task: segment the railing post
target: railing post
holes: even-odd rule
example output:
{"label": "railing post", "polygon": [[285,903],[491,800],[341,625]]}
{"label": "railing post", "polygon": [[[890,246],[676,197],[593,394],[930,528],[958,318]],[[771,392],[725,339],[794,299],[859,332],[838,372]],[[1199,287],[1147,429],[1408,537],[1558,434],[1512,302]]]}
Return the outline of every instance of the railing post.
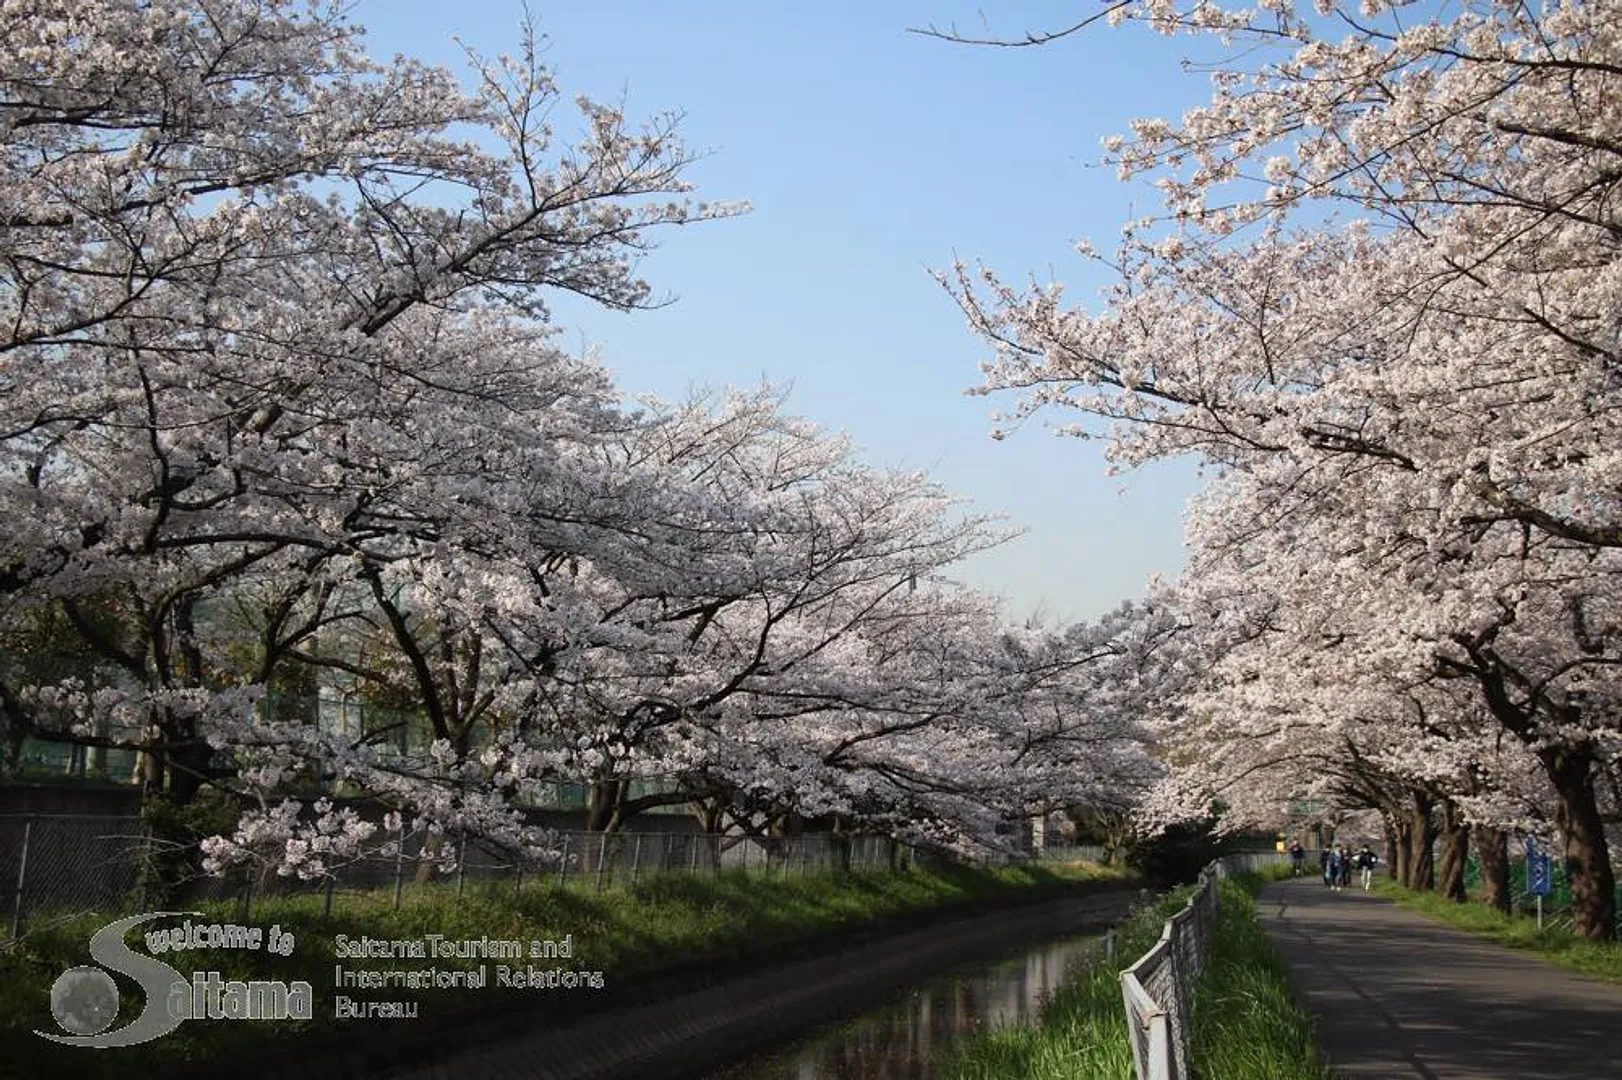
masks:
{"label": "railing post", "polygon": [[565,885],[566,881],[569,853],[570,838],[566,833],[563,839],[557,885],[561,888]]}
{"label": "railing post", "polygon": [[1168,1016],[1163,1012],[1149,1017],[1149,1031],[1148,1046],[1149,1056],[1147,1080],[1184,1080],[1186,1073],[1181,1076],[1174,1071],[1174,1061],[1182,1060],[1173,1056],[1173,1041]]}
{"label": "railing post", "polygon": [[1168,1035],[1168,1056],[1173,1070],[1165,1075],[1176,1080],[1188,1080],[1189,1025],[1189,992],[1188,981],[1192,975],[1184,961],[1182,936],[1187,928],[1168,919],[1163,936],[1167,939],[1168,951],[1167,962],[1170,966],[1172,1002],[1164,1003],[1166,1008]]}
{"label": "railing post", "polygon": [[403,887],[403,854],[405,838],[402,834],[397,849],[395,868],[395,876],[394,907],[397,911],[401,906]]}
{"label": "railing post", "polygon": [[633,861],[631,882],[634,886],[638,882],[643,837],[641,833],[637,833],[633,851]]}

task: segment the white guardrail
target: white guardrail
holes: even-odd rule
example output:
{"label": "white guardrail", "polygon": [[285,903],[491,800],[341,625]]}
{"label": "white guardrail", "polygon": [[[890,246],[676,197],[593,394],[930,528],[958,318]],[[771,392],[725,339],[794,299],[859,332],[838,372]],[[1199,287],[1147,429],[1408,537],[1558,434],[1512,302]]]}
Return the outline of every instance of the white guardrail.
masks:
{"label": "white guardrail", "polygon": [[1257,870],[1288,858],[1270,852],[1227,856],[1208,865],[1199,875],[1198,887],[1183,909],[1166,921],[1159,942],[1120,975],[1137,1080],[1189,1080],[1193,987],[1208,954],[1217,915],[1216,881],[1232,874]]}

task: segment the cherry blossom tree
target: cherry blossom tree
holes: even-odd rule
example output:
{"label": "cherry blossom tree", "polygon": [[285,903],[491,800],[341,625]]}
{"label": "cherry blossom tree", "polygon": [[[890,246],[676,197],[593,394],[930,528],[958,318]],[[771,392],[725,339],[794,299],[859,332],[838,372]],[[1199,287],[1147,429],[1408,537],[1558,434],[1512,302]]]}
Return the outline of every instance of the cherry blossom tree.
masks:
{"label": "cherry blossom tree", "polygon": [[[691,205],[682,175],[690,159],[667,116],[637,130],[613,108],[581,100],[581,140],[568,146],[552,130],[559,94],[526,27],[517,56],[475,61],[477,84],[465,92],[449,73],[409,60],[374,63],[340,9],[319,4],[201,0],[154,3],[31,3],[6,7],[0,78],[0,313],[0,441],[9,532],[0,545],[0,582],[10,618],[53,610],[100,661],[96,677],[25,688],[8,669],[2,699],[11,729],[142,750],[148,787],[185,801],[213,777],[214,735],[245,724],[265,679],[332,622],[357,618],[348,589],[457,524],[462,544],[499,529],[485,514],[535,493],[538,476],[563,468],[551,440],[599,423],[607,384],[600,371],[566,363],[546,344],[546,292],[561,288],[622,309],[656,302],[632,268],[656,228],[730,215],[737,207]],[[233,606],[248,587],[271,594],[257,658],[246,665],[209,610]]]}
{"label": "cherry blossom tree", "polygon": [[[1005,819],[1088,802],[1116,805],[1158,775],[1141,732],[1166,683],[1146,675],[1169,633],[1164,612],[1133,611],[1064,632],[1009,629],[993,601],[951,581],[951,567],[1006,535],[920,474],[866,466],[847,441],[785,412],[776,391],[628,407],[599,366],[558,350],[547,299],[561,289],[622,310],[658,304],[634,266],[660,228],[731,216],[740,206],[692,204],[673,116],[633,128],[616,109],[582,99],[574,144],[554,133],[560,95],[526,27],[513,57],[472,56],[474,85],[409,59],[375,62],[339,7],[285,0],[25,0],[0,15],[0,205],[0,497],[10,528],[0,540],[0,632],[27,654],[0,666],[0,701],[9,733],[140,752],[146,794],[183,804],[220,791],[248,810],[201,852],[211,871],[246,863],[309,880],[424,833],[423,859],[447,861],[471,838],[535,859],[556,853],[523,805],[539,783],[589,781],[592,827],[607,830],[660,803],[701,802],[717,824],[760,831],[811,818],[964,846],[991,842]],[[342,731],[287,701],[339,678],[395,698],[427,738],[400,746],[385,731]],[[668,790],[632,796],[632,782],[650,778]]]}
{"label": "cherry blossom tree", "polygon": [[[1356,617],[1353,631],[1379,639],[1400,686],[1417,678],[1470,680],[1472,702],[1458,705],[1466,730],[1480,714],[1531,752],[1553,791],[1581,933],[1610,936],[1612,877],[1598,790],[1615,752],[1614,552],[1618,517],[1616,167],[1622,144],[1609,102],[1622,84],[1615,4],[1345,7],[1325,1],[1314,17],[1283,1],[1254,10],[1155,2],[1115,5],[1110,17],[1246,45],[1233,61],[1215,64],[1212,100],[1175,122],[1147,119],[1105,145],[1127,176],[1153,176],[1165,196],[1165,216],[1131,224],[1114,264],[1120,278],[1097,313],[1065,306],[1059,288],[1020,290],[962,266],[943,276],[975,328],[996,347],[983,389],[1021,394],[1014,420],[1057,407],[1083,417],[1070,431],[1107,437],[1118,464],[1189,452],[1246,482],[1208,504],[1193,533],[1213,557],[1264,544],[1270,556],[1250,563],[1253,582],[1296,573],[1319,591],[1284,596],[1279,618],[1302,629],[1322,622],[1325,596],[1384,597],[1387,606]],[[1338,577],[1301,565],[1305,553],[1334,567]],[[1262,668],[1257,677],[1287,686],[1291,675]],[[1344,225],[1319,210],[1365,215]]]}

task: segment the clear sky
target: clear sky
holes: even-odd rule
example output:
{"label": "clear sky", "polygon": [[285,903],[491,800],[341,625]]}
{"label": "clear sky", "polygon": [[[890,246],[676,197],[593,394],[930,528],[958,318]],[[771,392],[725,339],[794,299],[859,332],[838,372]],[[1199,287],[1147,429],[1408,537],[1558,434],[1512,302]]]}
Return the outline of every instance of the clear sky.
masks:
{"label": "clear sky", "polygon": [[[625,392],[680,396],[691,386],[792,384],[789,409],[852,435],[873,464],[922,467],[981,511],[1005,514],[1028,534],[964,567],[959,577],[1007,597],[1014,618],[1039,609],[1060,620],[1095,616],[1142,592],[1150,574],[1176,575],[1183,562],[1181,512],[1196,483],[1191,465],[1180,463],[1109,478],[1099,445],[1055,436],[1036,423],[1001,443],[987,438],[997,400],[965,396],[987,351],[928,272],[958,258],[983,261],[1007,277],[1062,281],[1075,301],[1092,302],[1104,280],[1071,250],[1078,238],[1111,249],[1124,219],[1156,208],[1156,193],[1144,183],[1124,184],[1100,160],[1099,140],[1137,116],[1174,115],[1209,93],[1205,79],[1181,73],[1179,42],[1101,25],[1042,48],[1004,49],[957,45],[906,32],[930,24],[978,34],[987,30],[978,9],[960,0],[796,3],[597,0],[530,7],[549,40],[546,58],[565,94],[625,103],[628,119],[679,110],[687,145],[710,153],[689,174],[703,200],[747,199],[754,210],[744,217],[665,233],[641,269],[656,291],[677,298],[664,309],[624,314],[560,300],[555,311],[568,347],[595,346]],[[523,9],[519,0],[359,0],[353,12],[375,56],[401,52],[460,68],[463,59],[453,34],[487,55],[513,49]],[[998,6],[989,27],[1004,37],[1068,24],[1091,3],[1028,2]],[[571,116],[559,112],[559,134],[575,134]]]}

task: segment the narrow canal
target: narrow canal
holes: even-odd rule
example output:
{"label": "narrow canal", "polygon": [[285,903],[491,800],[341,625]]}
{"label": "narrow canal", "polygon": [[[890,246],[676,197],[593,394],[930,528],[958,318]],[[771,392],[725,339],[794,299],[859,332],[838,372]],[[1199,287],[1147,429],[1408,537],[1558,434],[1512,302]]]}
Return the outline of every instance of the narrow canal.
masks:
{"label": "narrow canal", "polygon": [[1046,999],[1076,976],[1102,950],[1101,937],[1068,938],[1027,947],[993,962],[968,967],[907,990],[879,1008],[819,1032],[783,1050],[735,1065],[714,1074],[708,1080],[935,1080],[952,1048],[967,1035],[1007,1025],[1036,1023]]}

